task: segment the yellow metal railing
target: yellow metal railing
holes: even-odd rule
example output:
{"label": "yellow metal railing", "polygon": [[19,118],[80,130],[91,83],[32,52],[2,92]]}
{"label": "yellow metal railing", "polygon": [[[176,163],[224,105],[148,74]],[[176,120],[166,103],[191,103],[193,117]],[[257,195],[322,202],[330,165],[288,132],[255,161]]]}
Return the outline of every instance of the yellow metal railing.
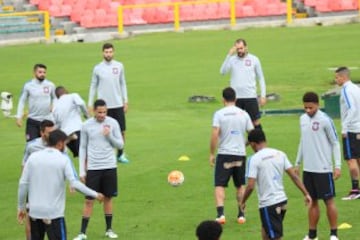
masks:
{"label": "yellow metal railing", "polygon": [[0,14],[0,17],[5,17],[20,16],[24,16],[39,15],[43,15],[44,17],[44,21],[43,25],[44,29],[44,36],[46,40],[49,40],[50,38],[50,19],[49,12],[45,11],[31,11],[29,12],[18,12],[10,13]]}
{"label": "yellow metal railing", "polygon": [[[231,27],[236,26],[236,2],[240,2],[244,0],[199,0],[197,1],[175,2],[152,3],[148,4],[124,5],[120,5],[118,9],[118,32],[122,34],[124,30],[123,13],[124,9],[148,8],[161,7],[165,6],[169,7],[173,7],[174,13],[174,30],[177,31],[180,29],[180,6],[189,5],[195,5],[213,3],[217,3],[226,2],[230,3],[230,14],[229,18]],[[287,0],[287,22],[288,24],[292,23],[292,0]]]}

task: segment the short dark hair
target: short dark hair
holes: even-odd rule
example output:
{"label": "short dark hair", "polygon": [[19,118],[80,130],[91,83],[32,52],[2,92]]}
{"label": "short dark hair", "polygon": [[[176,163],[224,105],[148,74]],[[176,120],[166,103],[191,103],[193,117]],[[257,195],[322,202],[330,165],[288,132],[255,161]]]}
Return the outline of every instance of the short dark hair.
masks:
{"label": "short dark hair", "polygon": [[335,73],[342,74],[340,75],[345,75],[349,77],[350,77],[350,72],[349,68],[348,68],[344,66],[340,67],[335,70]]}
{"label": "short dark hair", "polygon": [[67,138],[67,136],[64,132],[59,129],[57,129],[53,131],[49,134],[48,142],[48,146],[56,146],[57,143],[61,142],[65,142]]}
{"label": "short dark hair", "polygon": [[97,109],[97,107],[102,106],[106,106],[106,102],[102,99],[97,99],[94,103],[93,107],[95,108],[93,109]]}
{"label": "short dark hair", "polygon": [[56,97],[58,98],[67,92],[65,88],[66,87],[61,86],[57,86],[59,87],[56,87],[55,92]]}
{"label": "short dark hair", "polygon": [[39,63],[38,63],[34,65],[33,70],[35,71],[39,68],[47,69],[46,65]]}
{"label": "short dark hair", "polygon": [[221,224],[213,220],[206,220],[204,221],[203,221],[197,226],[196,231],[196,236],[197,236],[199,240],[218,240],[220,237],[222,232],[222,228]]}
{"label": "short dark hair", "polygon": [[41,120],[40,127],[40,131],[43,132],[44,132],[47,127],[54,127],[54,125],[55,125],[53,121],[49,120],[43,120],[42,122]]}
{"label": "short dark hair", "polygon": [[244,46],[247,46],[247,43],[245,39],[241,38],[237,39],[235,42],[236,44],[241,43],[243,43]]}
{"label": "short dark hair", "polygon": [[317,93],[313,92],[307,92],[303,95],[303,99],[302,97],[304,103],[317,103],[318,105],[319,101],[319,97]]}
{"label": "short dark hair", "polygon": [[113,44],[109,43],[104,43],[102,47],[103,52],[105,49],[109,49],[110,48],[114,49],[114,48]]}
{"label": "short dark hair", "polygon": [[257,143],[266,142],[266,137],[264,131],[261,129],[256,128],[256,129],[251,130],[248,135],[248,142],[252,142]]}
{"label": "short dark hair", "polygon": [[223,94],[222,92],[223,98],[226,100],[224,101],[230,102],[234,102],[236,99],[236,94],[233,88],[229,87],[228,87],[224,89],[223,90]]}

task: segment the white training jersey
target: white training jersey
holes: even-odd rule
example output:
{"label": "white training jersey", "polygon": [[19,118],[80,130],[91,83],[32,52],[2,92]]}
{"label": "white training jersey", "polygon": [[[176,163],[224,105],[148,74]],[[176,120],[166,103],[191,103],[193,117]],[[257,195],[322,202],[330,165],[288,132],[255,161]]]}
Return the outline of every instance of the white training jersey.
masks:
{"label": "white training jersey", "polygon": [[221,67],[220,72],[223,76],[224,75],[230,72],[231,75],[230,80],[230,86],[235,90],[236,94],[236,98],[257,98],[257,88],[256,81],[259,80],[260,92],[260,97],[266,97],[266,86],[264,76],[261,65],[260,60],[254,55],[249,53],[243,58],[241,58],[236,55],[227,55]]}
{"label": "white training jersey", "polygon": [[341,119],[342,133],[344,134],[349,132],[354,133],[360,133],[360,88],[349,80],[345,83],[343,85],[341,89],[340,96],[340,107]]}
{"label": "white training jersey", "polygon": [[251,120],[247,112],[233,105],[227,106],[219,110],[214,114],[212,126],[220,129],[219,141],[218,146],[218,154],[234,155],[239,156],[246,156],[246,133],[254,128]]}
{"label": "white training jersey", "polygon": [[23,117],[26,100],[28,103],[28,117],[35,120],[40,121],[47,119],[50,120],[54,120],[51,114],[52,106],[52,102],[55,101],[55,85],[47,79],[40,81],[36,79],[33,79],[24,84],[22,91],[18,104],[17,113],[16,117],[19,119]]}
{"label": "white training jersey", "polygon": [[82,115],[88,118],[89,116],[84,100],[81,98],[79,94],[75,93],[67,94],[62,95],[54,105],[53,114],[56,126],[66,133],[68,135],[81,130],[82,124]]}
{"label": "white training jersey", "polygon": [[41,150],[45,149],[47,147],[47,143],[41,138],[43,137],[39,137],[27,142],[22,162],[22,166],[24,166],[30,155],[35,152]]}
{"label": "white training jersey", "polygon": [[333,172],[333,160],[334,158],[336,168],[341,168],[341,158],[340,145],[334,124],[331,118],[325,113],[319,110],[311,117],[305,113],[300,118],[300,130],[301,136],[295,165],[298,167],[303,160],[303,170],[308,172],[325,173]]}
{"label": "white training jersey", "polygon": [[[121,134],[120,127],[117,121],[110,117],[106,117],[104,121],[100,122],[93,117],[85,121],[83,124],[80,135],[79,163],[79,173],[80,177],[86,176],[86,170],[92,170],[111,169],[117,167],[117,163],[115,155],[114,148],[121,149],[123,148],[124,142]],[[110,133],[108,136],[104,136],[103,133],[104,128],[110,128]]]}
{"label": "white training jersey", "polygon": [[55,219],[60,217],[64,217],[66,190],[66,180],[68,180],[71,186],[87,196],[97,197],[97,193],[84,185],[77,178],[76,172],[67,156],[58,150],[54,148],[49,147],[34,153],[30,156],[25,166],[19,182],[18,199],[18,209],[25,210],[26,198],[28,194],[29,210],[29,216],[36,219]]}
{"label": "white training jersey", "polygon": [[271,148],[265,148],[252,155],[248,162],[248,168],[247,177],[256,179],[258,199],[259,203],[259,208],[270,206],[287,200],[287,198],[284,187],[283,182],[283,175],[285,171],[292,167],[292,166],[285,153],[279,150]]}
{"label": "white training jersey", "polygon": [[95,96],[97,93],[97,98],[105,101],[108,108],[116,108],[123,107],[124,103],[128,103],[127,89],[124,68],[123,64],[117,61],[113,60],[111,62],[103,61],[94,67],[90,86],[89,95],[88,106],[92,106],[94,101]]}

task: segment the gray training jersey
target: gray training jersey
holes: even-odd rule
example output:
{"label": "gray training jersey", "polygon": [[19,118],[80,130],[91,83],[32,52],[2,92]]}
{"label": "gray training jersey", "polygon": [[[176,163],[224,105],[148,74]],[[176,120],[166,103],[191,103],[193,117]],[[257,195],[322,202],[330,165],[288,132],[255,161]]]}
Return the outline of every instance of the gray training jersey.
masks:
{"label": "gray training jersey", "polygon": [[241,58],[236,55],[227,55],[221,67],[220,72],[223,76],[224,75],[230,72],[231,74],[230,82],[230,86],[235,90],[236,94],[236,98],[257,98],[257,89],[256,82],[258,79],[261,92],[260,95],[262,97],[266,97],[266,86],[261,64],[258,58],[254,55],[249,53],[243,58]]}
{"label": "gray training jersey", "polygon": [[89,117],[84,100],[76,92],[71,94],[66,94],[62,95],[54,105],[53,114],[55,122],[58,128],[59,128],[63,131],[68,135],[81,130],[82,124],[82,119],[81,115],[83,115],[87,118]]}
{"label": "gray training jersey", "polygon": [[104,61],[94,67],[91,81],[89,95],[88,106],[92,106],[93,104],[96,93],[97,93],[97,98],[105,100],[108,108],[117,108],[121,107],[128,102],[127,89],[123,64],[117,61],[113,60],[109,62]]}
{"label": "gray training jersey", "polygon": [[247,177],[256,179],[257,187],[257,191],[259,204],[259,208],[270,206],[287,200],[287,197],[285,193],[283,182],[283,175],[285,171],[292,167],[292,166],[285,153],[276,149],[270,148],[264,148],[256,153],[251,157],[248,162],[248,170]]}
{"label": "gray training jersey", "polygon": [[30,156],[25,166],[19,182],[18,199],[18,209],[25,210],[26,197],[28,194],[29,206],[29,213],[30,217],[38,219],[53,219],[61,217],[64,217],[66,189],[66,180],[70,181],[70,186],[88,196],[96,197],[98,193],[88,188],[77,179],[75,170],[67,157],[57,149],[49,147],[34,153]]}
{"label": "gray training jersey", "polygon": [[28,159],[31,154],[40,150],[42,150],[46,148],[47,146],[46,142],[40,137],[37,138],[32,140],[28,142],[27,143],[26,145],[24,154],[22,162],[22,166],[24,166]]}
{"label": "gray training jersey", "polygon": [[246,138],[245,134],[254,128],[251,120],[247,112],[233,105],[227,106],[219,110],[214,114],[212,127],[220,128],[219,142],[218,145],[218,154],[223,154],[241,156],[246,156]]}
{"label": "gray training jersey", "polygon": [[[92,170],[111,169],[117,167],[117,163],[115,155],[114,148],[122,149],[124,144],[120,129],[118,122],[114,119],[110,117],[106,117],[104,121],[98,122],[95,118],[91,118],[84,122],[81,132],[80,137],[79,162],[79,169],[80,177],[86,176],[86,170]],[[104,136],[103,133],[104,128],[110,128],[110,132],[109,136]]]}
{"label": "gray training jersey", "polygon": [[350,81],[347,81],[342,87],[340,95],[340,103],[341,117],[342,133],[346,133],[350,132],[355,133],[360,133],[360,88],[356,85]]}
{"label": "gray training jersey", "polygon": [[18,104],[17,113],[17,118],[19,119],[23,117],[24,111],[26,101],[28,101],[28,108],[29,112],[28,117],[35,120],[40,121],[45,120],[43,119],[54,120],[51,114],[52,102],[55,98],[55,85],[47,79],[40,81],[36,79],[33,79],[24,84],[22,91]]}
{"label": "gray training jersey", "polygon": [[308,172],[325,173],[333,172],[333,165],[332,160],[334,159],[336,168],[341,169],[341,157],[340,146],[334,124],[331,118],[326,114],[319,109],[312,118],[306,113],[300,117],[300,128],[301,136],[295,165],[298,167],[303,159],[303,170]]}

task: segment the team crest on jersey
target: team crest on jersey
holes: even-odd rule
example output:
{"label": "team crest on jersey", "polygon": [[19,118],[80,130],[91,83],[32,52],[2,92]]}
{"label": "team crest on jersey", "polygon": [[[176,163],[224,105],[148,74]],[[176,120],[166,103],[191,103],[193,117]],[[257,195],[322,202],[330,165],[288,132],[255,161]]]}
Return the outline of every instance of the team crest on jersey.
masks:
{"label": "team crest on jersey", "polygon": [[251,66],[251,60],[249,59],[245,59],[245,66],[249,66],[247,67]]}
{"label": "team crest on jersey", "polygon": [[319,130],[319,127],[320,123],[318,122],[313,122],[312,125],[312,130],[315,131]]}
{"label": "team crest on jersey", "polygon": [[46,94],[48,94],[50,91],[49,87],[43,87],[43,92]]}
{"label": "team crest on jersey", "polygon": [[113,68],[112,70],[113,74],[118,74],[119,72],[118,68]]}

